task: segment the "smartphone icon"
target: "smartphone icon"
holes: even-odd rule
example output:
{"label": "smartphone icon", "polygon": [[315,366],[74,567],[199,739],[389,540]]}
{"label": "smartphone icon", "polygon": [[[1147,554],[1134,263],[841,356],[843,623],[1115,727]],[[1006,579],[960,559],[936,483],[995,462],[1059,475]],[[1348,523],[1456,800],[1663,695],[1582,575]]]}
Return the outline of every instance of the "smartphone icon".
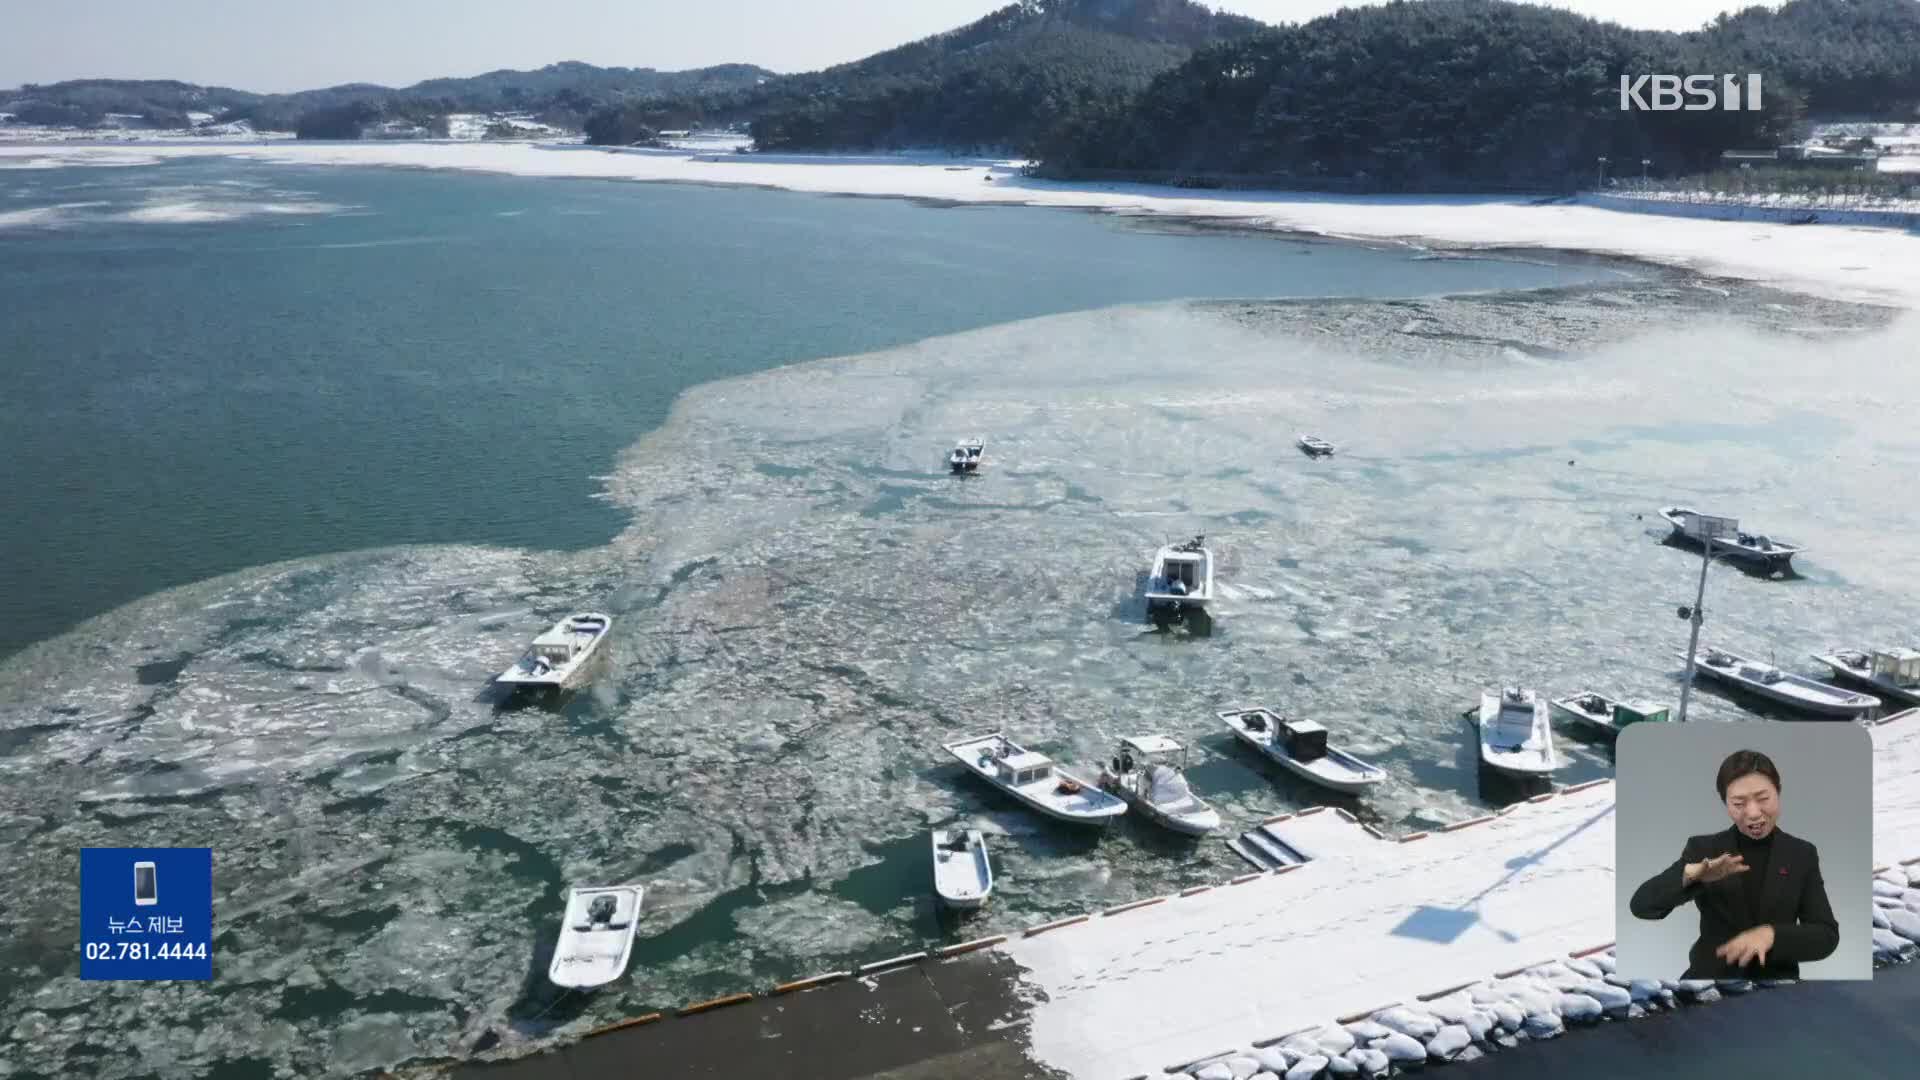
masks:
{"label": "smartphone icon", "polygon": [[135,905],[152,905],[157,904],[156,864],[151,861],[141,861],[134,864]]}

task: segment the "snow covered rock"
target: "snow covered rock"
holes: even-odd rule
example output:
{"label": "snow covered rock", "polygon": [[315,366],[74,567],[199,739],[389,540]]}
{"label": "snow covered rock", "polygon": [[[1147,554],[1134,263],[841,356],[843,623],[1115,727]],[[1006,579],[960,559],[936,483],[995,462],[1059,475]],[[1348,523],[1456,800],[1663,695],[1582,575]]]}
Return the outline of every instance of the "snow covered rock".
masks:
{"label": "snow covered rock", "polygon": [[1394,1032],[1382,1039],[1373,1047],[1395,1062],[1424,1062],[1428,1056],[1425,1046],[1414,1038],[1399,1032]]}
{"label": "snow covered rock", "polygon": [[1328,1072],[1334,1076],[1353,1076],[1358,1074],[1360,1070],[1350,1057],[1343,1054],[1330,1057],[1328,1061]]}
{"label": "snow covered rock", "polygon": [[1318,1043],[1312,1039],[1308,1033],[1297,1033],[1288,1037],[1278,1045],[1288,1056],[1290,1060],[1295,1061],[1301,1058],[1314,1055],[1321,1052]]}
{"label": "snow covered rock", "polygon": [[1674,988],[1683,993],[1691,995],[1698,994],[1712,989],[1714,985],[1713,980],[1703,979],[1687,979],[1678,981]]}
{"label": "snow covered rock", "polygon": [[1281,1080],[1280,1075],[1269,1071],[1263,1071],[1257,1074],[1250,1080]]}
{"label": "snow covered rock", "polygon": [[1873,895],[1904,899],[1903,893],[1908,890],[1902,886],[1896,885],[1887,881],[1875,879],[1872,885]]}
{"label": "snow covered rock", "polygon": [[1915,864],[1908,867],[1906,871],[1908,885],[1912,887],[1920,888],[1920,864]]}
{"label": "snow covered rock", "polygon": [[1381,1050],[1369,1047],[1357,1047],[1345,1056],[1364,1073],[1371,1076],[1385,1075],[1391,1065],[1391,1059]]}
{"label": "snow covered rock", "polygon": [[1223,1062],[1231,1071],[1236,1080],[1245,1080],[1262,1070],[1262,1063],[1250,1056],[1241,1055],[1228,1058]]}
{"label": "snow covered rock", "polygon": [[1312,1080],[1328,1067],[1329,1060],[1326,1056],[1315,1055],[1299,1060],[1285,1075],[1285,1080]]}
{"label": "snow covered rock", "polygon": [[1628,990],[1613,986],[1600,979],[1588,979],[1579,990],[1579,993],[1595,1000],[1606,1010],[1623,1009],[1631,1004],[1632,998]]}
{"label": "snow covered rock", "polygon": [[1743,994],[1752,990],[1754,985],[1751,980],[1735,978],[1736,979],[1721,979],[1716,982],[1716,987],[1724,993],[1735,994]]}
{"label": "snow covered rock", "polygon": [[1335,1057],[1342,1055],[1355,1046],[1357,1041],[1353,1033],[1342,1027],[1335,1025],[1329,1025],[1308,1033],[1308,1037],[1314,1041],[1326,1056]]}
{"label": "snow covered rock", "polygon": [[1887,913],[1888,927],[1896,934],[1911,941],[1920,942],[1920,915],[1903,910],[1895,910]]}
{"label": "snow covered rock", "polygon": [[1431,1038],[1439,1029],[1441,1024],[1435,1017],[1427,1013],[1404,1006],[1394,1006],[1374,1015],[1375,1021],[1396,1032],[1417,1039]]}
{"label": "snow covered rock", "polygon": [[1600,1020],[1604,1011],[1599,1001],[1583,993],[1571,992],[1561,994],[1558,1001],[1560,1015],[1570,1021],[1592,1022]]}
{"label": "snow covered rock", "polygon": [[1722,994],[1718,989],[1710,987],[1693,995],[1691,1000],[1697,1004],[1710,1004],[1722,1000]]}
{"label": "snow covered rock", "polygon": [[1495,985],[1482,983],[1469,988],[1465,991],[1476,1003],[1489,1005],[1499,1001],[1507,1000],[1508,996],[1507,991]]}
{"label": "snow covered rock", "polygon": [[1265,1071],[1283,1075],[1292,1064],[1293,1058],[1276,1047],[1267,1047],[1254,1051],[1252,1056]]}
{"label": "snow covered rock", "polygon": [[1364,1019],[1344,1025],[1344,1029],[1354,1036],[1356,1040],[1366,1042],[1385,1037],[1391,1030],[1371,1020]]}
{"label": "snow covered rock", "polygon": [[1567,967],[1577,974],[1590,979],[1597,979],[1606,972],[1588,958],[1571,958],[1565,962]]}
{"label": "snow covered rock", "polygon": [[1629,990],[1633,1001],[1643,1003],[1663,996],[1670,993],[1658,980],[1642,979],[1635,979],[1630,981]]}
{"label": "snow covered rock", "polygon": [[1586,959],[1601,969],[1604,973],[1612,974],[1617,972],[1617,962],[1613,953],[1609,951],[1592,955]]}
{"label": "snow covered rock", "polygon": [[1875,958],[1884,961],[1895,962],[1910,958],[1916,949],[1916,944],[1901,937],[1890,930],[1875,928],[1872,934]]}
{"label": "snow covered rock", "polygon": [[1232,1071],[1224,1062],[1215,1062],[1201,1068],[1191,1074],[1196,1080],[1236,1080]]}
{"label": "snow covered rock", "polygon": [[1492,1009],[1497,1023],[1502,1030],[1510,1032],[1521,1030],[1525,1020],[1525,1012],[1515,1003],[1503,1001],[1493,1005]]}
{"label": "snow covered rock", "polygon": [[1565,1025],[1559,1016],[1551,1013],[1528,1015],[1522,1029],[1524,1034],[1537,1039],[1549,1039],[1564,1033]]}
{"label": "snow covered rock", "polygon": [[1439,1060],[1450,1060],[1470,1045],[1472,1040],[1467,1028],[1459,1024],[1446,1024],[1427,1043],[1426,1048],[1429,1056]]}
{"label": "snow covered rock", "polygon": [[1479,1009],[1475,1009],[1465,1017],[1463,1024],[1473,1041],[1478,1042],[1485,1041],[1493,1029],[1495,1021],[1491,1012]]}
{"label": "snow covered rock", "polygon": [[1872,924],[1875,928],[1886,929],[1891,929],[1890,917],[1886,909],[1877,905],[1872,908]]}
{"label": "snow covered rock", "polygon": [[1520,1038],[1514,1034],[1503,1033],[1496,1036],[1493,1041],[1493,1044],[1505,1049],[1511,1049],[1520,1045]]}

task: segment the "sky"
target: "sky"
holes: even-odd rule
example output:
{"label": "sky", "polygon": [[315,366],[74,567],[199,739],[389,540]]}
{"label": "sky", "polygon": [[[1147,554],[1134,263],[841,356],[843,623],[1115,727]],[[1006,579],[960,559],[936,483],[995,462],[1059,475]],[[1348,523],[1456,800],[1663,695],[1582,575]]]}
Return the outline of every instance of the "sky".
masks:
{"label": "sky", "polygon": [[[501,68],[536,68],[560,60],[676,70],[733,62],[754,63],[783,73],[818,69],[968,23],[1012,0],[540,0],[120,0],[8,0],[0,14],[0,87],[84,77],[167,78],[262,92],[282,92],[358,81],[400,86],[433,77],[471,75]],[[1692,30],[1738,3],[1727,0],[1559,0],[1551,5],[1641,28]],[[1354,0],[1216,0],[1209,6],[1274,23],[1303,21],[1354,4]]]}

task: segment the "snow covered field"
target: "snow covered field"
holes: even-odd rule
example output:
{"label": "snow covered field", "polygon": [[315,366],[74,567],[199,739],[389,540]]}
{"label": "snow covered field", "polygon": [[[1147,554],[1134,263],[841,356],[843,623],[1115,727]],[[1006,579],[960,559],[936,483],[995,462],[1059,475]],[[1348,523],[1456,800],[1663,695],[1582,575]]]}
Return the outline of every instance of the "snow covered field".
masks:
{"label": "snow covered field", "polygon": [[[1766,222],[1725,222],[1624,213],[1573,203],[1467,196],[1345,196],[1267,192],[1205,192],[1138,184],[1069,184],[1022,177],[1017,162],[921,155],[815,156],[606,149],[574,144],[406,142],[378,143],[175,143],[141,146],[155,159],[221,153],[281,164],[449,168],[535,176],[758,185],[810,192],[903,197],[966,203],[1008,203],[1091,208],[1125,214],[1199,217],[1338,237],[1402,241],[1438,246],[1570,249],[1626,256],[1784,286],[1833,298],[1916,306],[1920,302],[1920,239],[1904,231],[1879,228],[1809,228]],[[0,169],[22,159],[87,164],[98,155],[126,150],[64,145],[0,145]]]}
{"label": "snow covered field", "polygon": [[[1030,1023],[1035,1060],[1087,1080],[1150,1073],[1378,1010],[1462,986],[1610,944],[1614,939],[1614,786],[1605,782],[1506,810],[1492,820],[1398,844],[1370,839],[1354,825],[1347,855],[1323,855],[1304,867],[1010,941],[1001,947],[1020,964],[1036,998]],[[1911,713],[1875,728],[1875,863],[1912,882],[1898,863],[1920,856],[1920,713]],[[1616,985],[1613,993],[1596,988],[1594,1018],[1612,996],[1624,1007],[1629,991]],[[1565,1002],[1547,1016],[1574,1018]],[[1411,1031],[1424,1041],[1436,1032]]]}

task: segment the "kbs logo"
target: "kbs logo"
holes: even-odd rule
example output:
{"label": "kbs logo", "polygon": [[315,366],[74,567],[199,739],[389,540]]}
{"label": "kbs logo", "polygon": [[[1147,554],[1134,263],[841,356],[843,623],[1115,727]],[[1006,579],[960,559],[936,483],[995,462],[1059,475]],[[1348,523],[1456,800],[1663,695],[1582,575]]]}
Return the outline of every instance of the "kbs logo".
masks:
{"label": "kbs logo", "polygon": [[1762,75],[1755,73],[1745,75],[1744,94],[1739,76],[1728,74],[1720,76],[1720,85],[1716,91],[1715,76],[1642,75],[1634,79],[1624,74],[1620,77],[1620,107],[1622,111],[1705,111],[1717,109],[1725,111],[1759,111],[1762,107]]}

